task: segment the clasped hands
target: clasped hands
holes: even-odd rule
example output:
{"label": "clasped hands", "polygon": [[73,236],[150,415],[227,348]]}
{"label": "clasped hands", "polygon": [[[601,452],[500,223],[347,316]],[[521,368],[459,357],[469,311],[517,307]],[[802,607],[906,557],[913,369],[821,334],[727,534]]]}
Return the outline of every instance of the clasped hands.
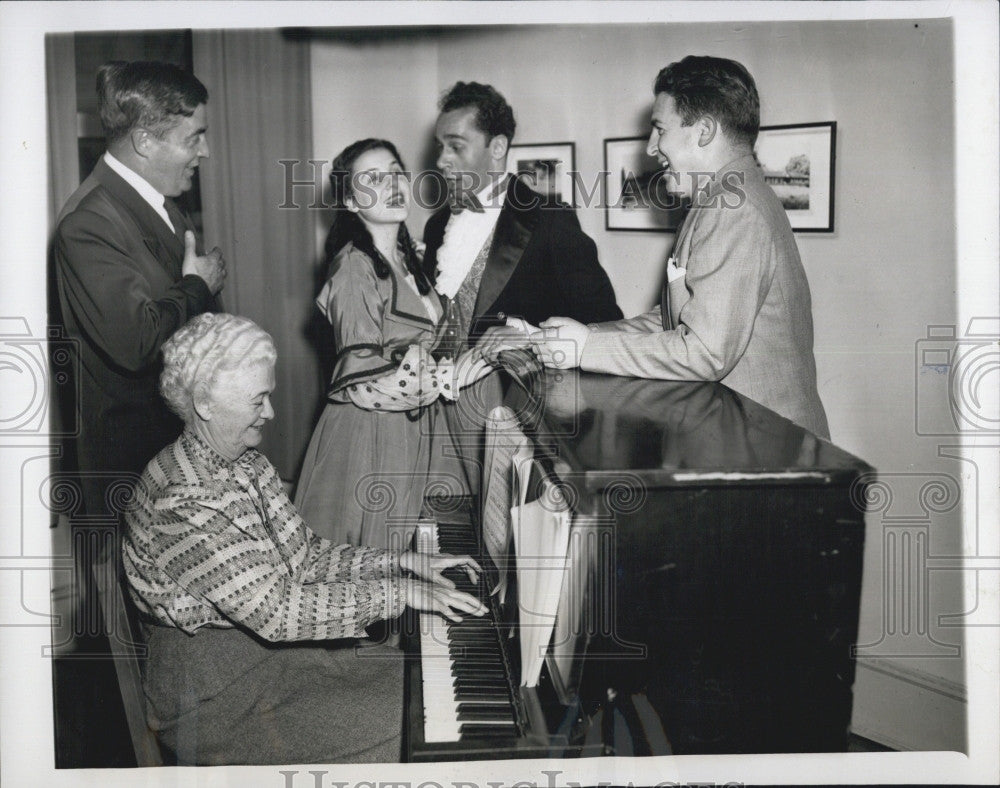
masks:
{"label": "clasped hands", "polygon": [[562,317],[554,317],[541,322],[538,328],[519,318],[507,318],[506,326],[493,326],[485,332],[474,349],[489,363],[495,364],[500,351],[530,347],[545,366],[558,369],[571,369],[579,366],[583,348],[590,333],[589,327],[573,319]]}
{"label": "clasped hands", "polygon": [[413,574],[419,579],[404,580],[407,604],[414,609],[437,613],[452,621],[461,621],[461,613],[482,616],[487,612],[486,606],[473,596],[457,589],[454,582],[443,575],[444,570],[456,567],[464,568],[472,583],[476,582],[481,569],[477,562],[469,556],[425,553],[410,550],[401,554],[399,560],[400,568]]}

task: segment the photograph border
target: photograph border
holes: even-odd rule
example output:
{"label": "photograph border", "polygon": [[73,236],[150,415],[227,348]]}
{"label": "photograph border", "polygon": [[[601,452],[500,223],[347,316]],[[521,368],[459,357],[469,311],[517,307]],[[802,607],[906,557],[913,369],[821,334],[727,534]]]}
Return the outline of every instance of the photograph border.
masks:
{"label": "photograph border", "polygon": [[[986,128],[982,134],[967,135],[968,123],[955,128],[954,216],[956,224],[957,322],[965,325],[970,314],[996,314],[996,282],[988,263],[996,258],[996,112],[989,109],[997,77],[996,12],[961,0],[947,5],[942,3],[854,6],[843,12],[838,3],[821,7],[832,20],[900,19],[915,28],[927,18],[943,17],[954,25],[955,116],[971,117]],[[10,609],[19,615],[2,631],[4,652],[15,662],[5,674],[3,692],[4,720],[17,715],[17,725],[5,727],[3,776],[68,785],[131,785],[136,782],[221,785],[236,779],[296,786],[314,783],[305,767],[283,772],[276,767],[217,767],[213,769],[163,770],[160,776],[125,769],[58,773],[51,768],[51,713],[36,703],[50,692],[50,683],[35,656],[50,639],[45,625],[19,623],[25,615],[37,617],[24,603],[39,602],[39,610],[47,611],[48,586],[35,596],[31,580],[43,563],[65,573],[64,558],[45,552],[30,555],[34,536],[23,528],[39,519],[29,507],[20,512],[21,528],[6,528],[0,573],[21,580],[21,609],[12,596]],[[104,15],[94,13],[102,4],[66,8],[29,4],[4,4],[0,36],[6,45],[3,58],[22,65],[2,79],[5,97],[27,111],[12,113],[3,122],[7,154],[3,160],[18,188],[7,190],[15,210],[4,215],[20,232],[7,234],[5,276],[7,314],[23,314],[37,334],[45,325],[40,297],[45,285],[35,265],[18,257],[43,258],[44,192],[38,185],[44,165],[37,152],[44,149],[45,117],[39,113],[40,27],[64,33],[78,16],[91,28],[110,29]],[[993,624],[971,624],[967,630],[971,673],[967,675],[971,749],[964,755],[954,752],[902,752],[842,756],[724,758],[725,769],[752,783],[802,782],[802,774],[821,780],[894,782],[910,780],[996,784],[997,768],[995,711],[998,631]],[[232,14],[233,6],[209,3],[196,7],[181,3],[142,7],[142,17],[124,27],[172,28],[179,12],[197,15],[200,27],[268,27],[276,24]],[[603,771],[583,770],[572,761],[560,771],[538,771],[544,760],[526,770],[516,762],[490,761],[496,779],[516,780],[533,774],[541,785],[575,779],[591,785],[613,768],[621,775],[632,760],[611,758]],[[649,760],[645,778],[680,781],[719,775],[719,760],[692,758]],[[699,5],[684,22],[758,22],[766,15],[755,4],[732,6],[721,3],[722,9]],[[36,436],[4,444],[12,492],[21,473],[47,449]],[[516,9],[530,24],[567,24],[566,10],[540,5]],[[981,499],[963,494],[961,505],[967,518],[996,512],[996,494]],[[282,25],[312,25],[312,10],[293,3],[280,8]],[[395,23],[416,25],[425,21],[409,4],[386,3]],[[335,774],[315,771],[316,779],[372,778],[372,767],[339,766]],[[803,10],[778,3],[766,10],[767,21],[799,20]],[[382,765],[384,772],[411,778],[433,778],[431,767],[418,764],[402,769]],[[344,25],[365,26],[371,10],[338,7]],[[497,25],[509,24],[511,10],[491,11],[486,3],[475,6]],[[974,584],[996,588],[990,574],[962,565]],[[591,12],[613,24],[622,21],[622,10],[609,6]],[[454,762],[448,774],[483,780]],[[996,472],[996,460],[991,456],[980,473]],[[949,440],[965,445],[976,438],[962,435]]]}

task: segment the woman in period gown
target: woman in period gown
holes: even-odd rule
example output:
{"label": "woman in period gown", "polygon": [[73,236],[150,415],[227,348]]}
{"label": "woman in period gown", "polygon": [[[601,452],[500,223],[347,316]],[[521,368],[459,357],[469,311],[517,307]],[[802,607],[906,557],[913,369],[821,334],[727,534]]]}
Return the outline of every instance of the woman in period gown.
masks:
{"label": "woman in period gown", "polygon": [[492,369],[472,350],[455,360],[432,357],[443,337],[443,305],[421,269],[419,256],[404,223],[410,207],[410,185],[395,147],[386,140],[368,139],[353,143],[334,160],[331,180],[337,216],[326,245],[329,274],[316,302],[332,328],[335,347],[334,366],[325,406],[308,447],[294,500],[307,524],[317,533],[336,542],[377,547],[403,546],[419,518],[430,467],[433,431],[443,429],[439,398],[456,399],[459,391]]}

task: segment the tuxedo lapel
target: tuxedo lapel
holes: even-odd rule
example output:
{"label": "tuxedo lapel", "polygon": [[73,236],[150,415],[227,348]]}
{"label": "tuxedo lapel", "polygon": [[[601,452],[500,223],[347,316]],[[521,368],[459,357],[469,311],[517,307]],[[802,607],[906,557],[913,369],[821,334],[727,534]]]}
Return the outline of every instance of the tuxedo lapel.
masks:
{"label": "tuxedo lapel", "polygon": [[180,278],[184,252],[184,247],[180,240],[170,229],[163,220],[136,191],[101,159],[95,168],[94,173],[97,179],[122,206],[126,214],[131,216],[141,234],[146,247],[176,280]]}
{"label": "tuxedo lapel", "polygon": [[488,312],[506,286],[518,265],[529,242],[538,220],[537,196],[514,177],[509,185],[505,204],[498,219],[490,252],[480,285],[474,310],[473,320]]}

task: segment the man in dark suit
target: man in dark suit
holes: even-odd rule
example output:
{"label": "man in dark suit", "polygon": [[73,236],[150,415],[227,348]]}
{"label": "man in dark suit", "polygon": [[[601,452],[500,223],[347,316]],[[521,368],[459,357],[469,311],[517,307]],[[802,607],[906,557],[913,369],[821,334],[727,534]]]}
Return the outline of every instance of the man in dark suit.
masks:
{"label": "man in dark suit", "polygon": [[[447,302],[448,348],[455,357],[489,330],[504,326],[508,318],[522,318],[534,326],[546,318],[566,312],[581,321],[592,322],[621,319],[610,280],[598,261],[595,243],[583,232],[573,209],[531,190],[520,178],[505,177],[507,153],[516,128],[512,108],[491,85],[457,82],[442,98],[435,133],[439,151],[437,163],[448,185],[450,202],[428,220],[424,233],[426,272]],[[478,489],[480,444],[487,411],[500,400],[495,375],[479,383],[447,410],[449,427],[463,457],[465,474],[472,490]]]}
{"label": "man in dark suit", "polygon": [[200,158],[208,156],[205,113],[207,90],[195,76],[172,64],[147,62],[113,62],[100,67],[97,77],[99,108],[108,151],[65,205],[56,229],[53,248],[62,318],[68,335],[77,340],[80,355],[78,464],[88,516],[113,516],[114,490],[130,483],[152,457],[180,434],[182,423],[166,407],[158,392],[161,345],[192,316],[216,308],[215,298],[225,279],[225,265],[219,249],[200,255],[192,225],[171,199],[189,189]]}

